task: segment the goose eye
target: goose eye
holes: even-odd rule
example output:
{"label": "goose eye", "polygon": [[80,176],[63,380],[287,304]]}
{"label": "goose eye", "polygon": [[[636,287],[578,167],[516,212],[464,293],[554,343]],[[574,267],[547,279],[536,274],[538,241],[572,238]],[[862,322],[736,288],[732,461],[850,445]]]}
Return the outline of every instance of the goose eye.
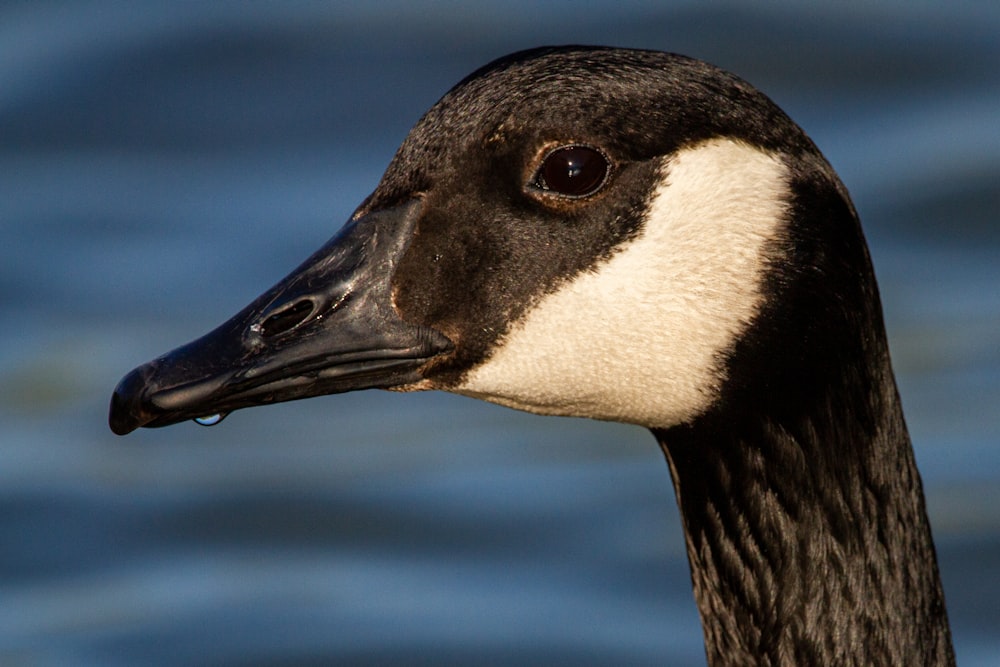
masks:
{"label": "goose eye", "polygon": [[583,197],[593,194],[603,186],[610,171],[610,163],[603,153],[592,147],[580,145],[572,145],[558,148],[548,153],[543,160],[531,184],[536,188],[548,192],[572,198]]}

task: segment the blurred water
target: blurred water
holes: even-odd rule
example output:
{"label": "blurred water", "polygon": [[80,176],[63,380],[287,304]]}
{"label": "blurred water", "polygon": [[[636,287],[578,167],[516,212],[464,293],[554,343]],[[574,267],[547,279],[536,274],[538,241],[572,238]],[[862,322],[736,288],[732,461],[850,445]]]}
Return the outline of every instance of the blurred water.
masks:
{"label": "blurred water", "polygon": [[963,665],[1000,665],[1000,187],[1000,7],[972,2],[845,5],[656,3],[535,4],[521,3],[382,3],[370,9],[346,3],[7,3],[0,6],[0,553],[0,665],[704,664],[702,644],[674,502],[665,465],[651,437],[639,428],[526,415],[456,397],[367,392],[241,412],[212,430],[186,425],[116,439],[105,427],[106,398],[122,373],[227,318],[322,243],[371,189],[411,123],[453,83],[494,56],[539,43],[606,43],[685,52],[731,68],[769,93],[809,131],[847,182],[866,225],[881,283],[899,381],[928,495],[959,658]]}

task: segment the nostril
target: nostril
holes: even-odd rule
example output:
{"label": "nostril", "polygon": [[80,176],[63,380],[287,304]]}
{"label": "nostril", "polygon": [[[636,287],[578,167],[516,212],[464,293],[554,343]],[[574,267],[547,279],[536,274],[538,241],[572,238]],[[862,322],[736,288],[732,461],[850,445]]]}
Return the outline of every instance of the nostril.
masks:
{"label": "nostril", "polygon": [[262,337],[267,338],[281,334],[295,328],[311,315],[314,309],[314,302],[310,299],[303,299],[265,319],[259,327],[259,332]]}

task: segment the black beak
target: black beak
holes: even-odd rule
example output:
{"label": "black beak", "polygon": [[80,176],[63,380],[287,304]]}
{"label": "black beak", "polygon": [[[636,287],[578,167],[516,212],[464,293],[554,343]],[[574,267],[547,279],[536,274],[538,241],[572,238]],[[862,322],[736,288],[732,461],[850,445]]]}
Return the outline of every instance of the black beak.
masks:
{"label": "black beak", "polygon": [[110,401],[109,425],[116,434],[124,435],[140,427],[165,426],[193,418],[208,424],[239,408],[367,388],[387,388],[420,382],[422,368],[429,360],[452,349],[452,342],[434,329],[402,321],[391,304],[391,280],[397,263],[405,251],[421,212],[420,200],[412,200],[395,208],[369,213],[346,226],[296,270],[215,331],[132,371],[119,382]]}

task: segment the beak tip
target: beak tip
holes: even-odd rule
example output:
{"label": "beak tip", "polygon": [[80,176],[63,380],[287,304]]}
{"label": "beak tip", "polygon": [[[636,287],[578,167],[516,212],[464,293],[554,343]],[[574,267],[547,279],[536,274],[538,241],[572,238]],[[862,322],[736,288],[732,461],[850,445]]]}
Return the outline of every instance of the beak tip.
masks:
{"label": "beak tip", "polygon": [[116,391],[112,396],[109,412],[108,421],[111,431],[117,435],[122,436],[126,435],[134,430],[138,427],[137,421],[129,412],[125,407],[125,401]]}
{"label": "beak tip", "polygon": [[151,370],[148,364],[134,370],[123,378],[113,392],[110,402],[108,421],[110,428],[116,435],[124,436],[151,421],[154,417],[145,408],[143,399],[148,378],[151,374]]}

